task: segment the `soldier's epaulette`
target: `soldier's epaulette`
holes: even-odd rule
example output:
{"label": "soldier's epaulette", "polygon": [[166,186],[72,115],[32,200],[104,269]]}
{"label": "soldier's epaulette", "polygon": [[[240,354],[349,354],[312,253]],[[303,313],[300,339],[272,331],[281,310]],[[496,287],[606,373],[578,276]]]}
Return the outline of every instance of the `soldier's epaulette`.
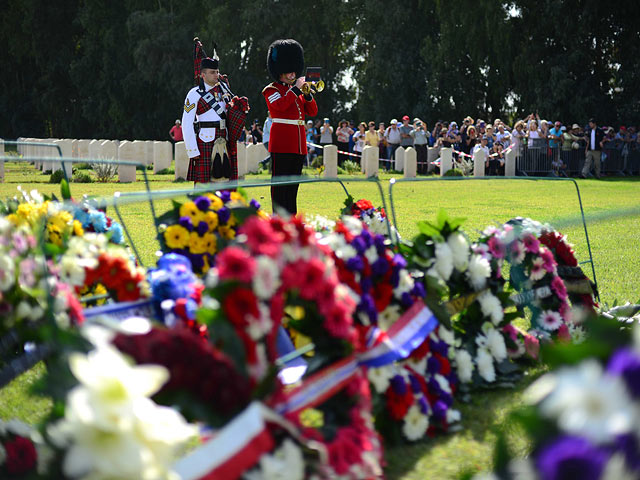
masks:
{"label": "soldier's epaulette", "polygon": [[272,82],[272,83],[268,85],[263,89],[262,93],[263,93],[268,90],[266,89],[272,88],[278,91],[277,86],[276,88],[275,82]]}

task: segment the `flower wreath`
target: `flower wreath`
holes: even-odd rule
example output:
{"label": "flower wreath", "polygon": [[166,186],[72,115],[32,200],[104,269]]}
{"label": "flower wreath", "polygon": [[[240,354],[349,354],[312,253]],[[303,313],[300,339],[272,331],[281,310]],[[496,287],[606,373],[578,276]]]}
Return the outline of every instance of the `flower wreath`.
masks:
{"label": "flower wreath", "polygon": [[571,310],[568,300],[567,290],[562,279],[558,274],[557,265],[553,252],[538,239],[542,231],[551,231],[550,227],[543,227],[539,222],[519,217],[506,222],[501,228],[490,227],[485,229],[479,242],[479,248],[490,253],[494,267],[500,269],[506,259],[510,265],[510,286],[519,293],[511,298],[521,312],[526,306],[531,312],[531,328],[523,343],[522,335],[514,335],[512,328],[507,327],[508,348],[512,351],[522,354],[526,351],[532,358],[537,358],[538,340],[550,340],[558,338],[567,340],[583,336],[582,328],[571,321]]}
{"label": "flower wreath", "polygon": [[2,454],[0,458],[0,473],[5,478],[29,477],[44,474],[52,455],[52,451],[45,443],[40,433],[28,425],[14,419],[6,422],[0,420],[0,450]]}
{"label": "flower wreath", "polygon": [[260,204],[255,200],[248,201],[244,191],[240,188],[237,192],[221,191],[196,196],[183,203],[172,200],[173,208],[157,220],[159,227],[160,234],[158,238],[163,253],[176,253],[189,258],[196,274],[206,274],[210,268],[214,264],[216,252],[222,250],[227,243],[235,238],[239,225],[246,217],[257,214],[261,216],[267,215],[260,208]]}
{"label": "flower wreath", "polygon": [[345,207],[342,209],[341,214],[355,217],[365,223],[372,233],[388,236],[390,229],[397,237],[398,233],[394,226],[390,224],[389,220],[383,207],[374,207],[371,201],[365,199],[361,199],[356,202],[350,194],[344,202]]}
{"label": "flower wreath", "polygon": [[440,315],[450,315],[450,322],[445,318],[445,325],[450,323],[451,329],[442,326],[439,331],[451,347],[446,356],[456,367],[457,378],[463,385],[479,387],[494,384],[497,379],[505,380],[516,373],[508,358],[504,335],[501,331],[517,314],[506,314],[505,310],[511,305],[499,264],[495,262],[483,244],[471,244],[461,227],[464,218],[451,218],[441,209],[435,223],[423,222],[418,223],[420,233],[408,249],[408,255],[413,267],[424,270],[427,291],[434,292],[442,299],[446,311]]}

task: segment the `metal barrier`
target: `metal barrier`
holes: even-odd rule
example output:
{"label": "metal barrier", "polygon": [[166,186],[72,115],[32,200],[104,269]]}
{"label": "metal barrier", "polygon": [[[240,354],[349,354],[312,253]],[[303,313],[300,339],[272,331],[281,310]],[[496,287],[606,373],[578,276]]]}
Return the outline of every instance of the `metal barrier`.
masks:
{"label": "metal barrier", "polygon": [[516,167],[516,171],[520,174],[527,176],[535,175],[536,176],[541,176],[550,174],[553,170],[552,163],[558,153],[558,149],[550,149],[546,139],[530,139],[522,144],[520,154],[517,158]]}
{"label": "metal barrier", "polygon": [[560,151],[560,157],[562,161],[566,166],[566,174],[570,176],[579,176],[581,173],[584,166],[585,158],[585,150],[582,146],[579,149],[563,150]]}
{"label": "metal barrier", "polygon": [[622,150],[616,146],[608,146],[603,149],[601,155],[601,173],[609,175],[619,175],[624,176],[624,159],[622,155]]}

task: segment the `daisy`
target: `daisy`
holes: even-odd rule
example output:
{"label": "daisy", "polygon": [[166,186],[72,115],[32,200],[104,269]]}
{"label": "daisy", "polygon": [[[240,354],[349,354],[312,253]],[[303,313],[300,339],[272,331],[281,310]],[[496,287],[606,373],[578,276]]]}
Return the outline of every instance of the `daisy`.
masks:
{"label": "daisy", "polygon": [[548,331],[554,331],[558,329],[563,323],[562,316],[558,312],[550,310],[544,310],[540,315],[539,319],[539,323],[541,327]]}
{"label": "daisy", "polygon": [[544,260],[538,256],[532,263],[529,276],[533,281],[537,281],[543,278],[547,272],[545,270],[543,266],[544,264]]}
{"label": "daisy", "polygon": [[428,416],[423,414],[420,410],[419,406],[414,404],[409,409],[404,419],[403,429],[403,433],[408,440],[414,441],[423,437],[429,426],[429,421]]}
{"label": "daisy", "polygon": [[524,234],[522,238],[525,248],[528,253],[532,253],[537,254],[540,248],[540,243],[538,239],[531,233]]}
{"label": "daisy", "polygon": [[515,264],[521,264],[525,257],[525,248],[523,244],[519,241],[514,241],[510,246],[511,262]]}

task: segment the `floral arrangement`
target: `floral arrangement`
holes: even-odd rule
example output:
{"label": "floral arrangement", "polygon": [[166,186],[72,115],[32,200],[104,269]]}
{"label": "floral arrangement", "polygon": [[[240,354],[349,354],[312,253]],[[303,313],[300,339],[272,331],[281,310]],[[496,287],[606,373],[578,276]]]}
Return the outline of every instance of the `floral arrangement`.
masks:
{"label": "floral arrangement", "polygon": [[496,479],[541,478],[555,480],[573,478],[598,479],[631,479],[640,477],[640,328],[638,324],[623,324],[615,320],[601,318],[590,321],[592,333],[580,349],[565,344],[545,345],[545,358],[550,359],[555,369],[534,382],[525,393],[526,406],[511,415],[512,420],[521,425],[532,444],[532,451],[527,459],[514,458],[503,436],[499,437],[495,464],[496,472],[491,474],[478,474],[474,479]]}
{"label": "floral arrangement", "polygon": [[159,239],[163,253],[175,253],[185,256],[191,261],[194,272],[200,275],[206,274],[213,264],[216,253],[237,236],[238,226],[249,216],[254,215],[267,216],[260,208],[260,204],[255,200],[247,201],[246,194],[240,188],[237,192],[221,191],[200,195],[181,203],[174,200],[172,209],[158,219],[160,235]]}
{"label": "floral arrangement", "polygon": [[124,244],[124,239],[122,226],[111,218],[103,211],[96,208],[88,201],[74,205],[73,211],[74,225],[74,233],[81,236],[82,232],[101,233],[105,234],[111,243],[118,244]]}
{"label": "floral arrangement", "polygon": [[235,335],[240,340],[248,359],[250,377],[255,380],[263,378],[267,372],[269,364],[276,361],[275,340],[278,327],[284,324],[295,338],[312,337],[317,338],[314,350],[314,365],[318,368],[350,353],[357,344],[357,334],[351,318],[356,304],[340,284],[327,248],[318,244],[313,231],[298,218],[286,220],[276,217],[266,220],[253,215],[238,230],[240,241],[220,252],[215,266],[207,276],[204,296],[215,299],[220,303],[220,310],[202,309],[198,318],[208,324],[213,335],[218,335],[231,325]]}
{"label": "floral arrangement", "polygon": [[398,238],[398,232],[390,223],[383,207],[374,207],[371,201],[362,198],[356,202],[350,194],[344,202],[345,206],[341,213],[344,216],[353,216],[365,223],[372,233],[388,236],[390,231]]}
{"label": "floral arrangement", "polygon": [[456,369],[457,377],[463,385],[478,387],[509,379],[517,373],[509,360],[503,330],[517,315],[504,312],[511,304],[500,269],[501,264],[493,260],[492,254],[484,244],[471,244],[461,227],[464,219],[450,218],[441,209],[435,223],[423,222],[418,223],[420,233],[405,250],[412,265],[425,271],[426,290],[436,292],[442,300],[451,319],[451,330],[445,329],[451,348],[447,354]]}
{"label": "floral arrangement", "polygon": [[[581,338],[584,334],[582,327],[571,320],[571,309],[565,284],[558,274],[557,265],[553,252],[537,238],[544,232],[552,229],[530,219],[514,218],[500,228],[490,227],[485,230],[479,244],[491,255],[493,268],[501,270],[504,260],[510,263],[510,276],[509,283],[519,294],[512,297],[520,311],[526,307],[531,311],[531,328],[528,333],[540,341],[548,341],[558,338],[562,339]],[[536,352],[535,342],[531,339],[527,339],[531,345],[529,349],[523,347],[519,336],[513,344],[514,332],[509,332],[508,345],[511,350],[521,352],[525,351]]]}
{"label": "floral arrangement", "polygon": [[3,478],[27,478],[42,475],[46,472],[53,453],[47,445],[39,432],[28,425],[14,419],[6,422],[0,420],[0,472]]}

